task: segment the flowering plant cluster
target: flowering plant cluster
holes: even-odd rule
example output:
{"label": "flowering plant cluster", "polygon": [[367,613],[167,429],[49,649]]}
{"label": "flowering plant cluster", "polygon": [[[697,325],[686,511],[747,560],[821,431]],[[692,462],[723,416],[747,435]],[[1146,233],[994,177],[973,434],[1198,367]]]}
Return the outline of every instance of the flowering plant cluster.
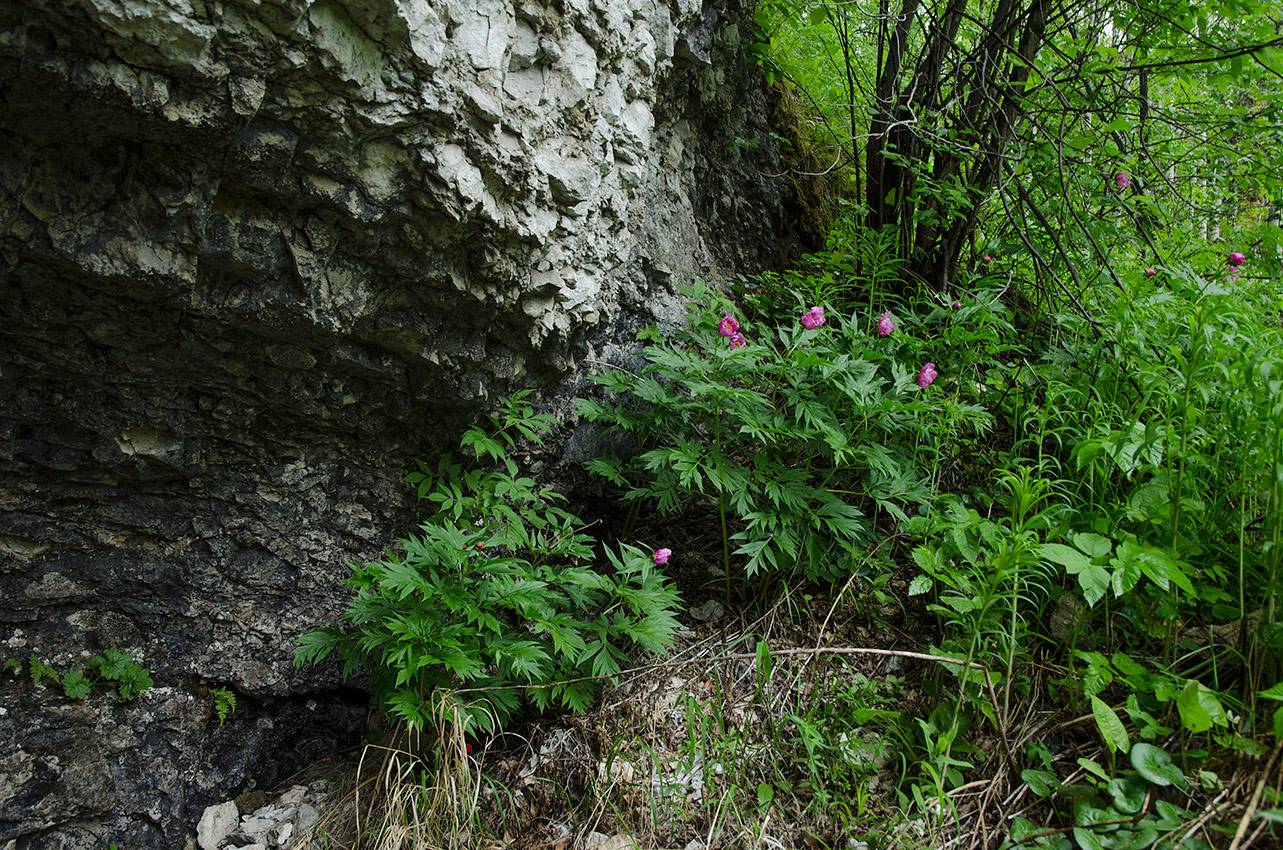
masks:
{"label": "flowering plant cluster", "polygon": [[[834,315],[826,305],[806,306],[752,346],[734,350],[723,341],[739,332],[740,321],[702,285],[685,290],[691,299],[690,328],[667,340],[653,331],[645,333],[647,366],[639,374],[611,369],[596,376],[607,397],[579,400],[579,413],[588,420],[629,433],[649,449],[632,459],[600,458],[588,465],[626,490],[625,499],[651,501],[663,512],[689,511],[699,505],[716,512],[722,531],[724,568],[748,577],[798,572],[817,580],[843,580],[863,562],[875,515],[906,521],[906,507],[927,502],[931,492],[917,458],[928,457],[940,431],[941,408],[923,391],[939,376],[936,365],[904,366],[905,344],[886,339],[897,324],[888,311],[877,321],[877,335],[869,334],[867,319]],[[949,413],[973,422],[983,418],[981,409],[952,403]]]}
{"label": "flowering plant cluster", "polygon": [[730,348],[738,348],[744,346],[746,343],[745,335],[740,331],[740,324],[730,313],[726,313],[722,318],[718,324],[718,331],[719,335],[729,338]]}

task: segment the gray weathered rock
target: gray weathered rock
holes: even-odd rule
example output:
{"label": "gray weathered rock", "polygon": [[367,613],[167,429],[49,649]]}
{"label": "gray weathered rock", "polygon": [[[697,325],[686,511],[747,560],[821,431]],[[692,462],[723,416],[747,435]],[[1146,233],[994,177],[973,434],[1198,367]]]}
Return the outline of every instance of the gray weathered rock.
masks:
{"label": "gray weathered rock", "polygon": [[197,827],[197,841],[201,850],[217,850],[237,826],[239,819],[239,812],[235,803],[229,801],[206,808]]}
{"label": "gray weathered rock", "polygon": [[[346,559],[371,557],[414,522],[400,479],[416,456],[435,456],[486,401],[518,385],[569,386],[587,358],[622,358],[638,326],[681,317],[672,284],[767,264],[797,237],[792,197],[769,132],[765,93],[741,55],[752,12],[734,0],[575,0],[546,4],[531,0],[17,0],[0,5],[0,426],[0,634],[6,658],[35,654],[63,671],[111,645],[129,649],[161,685],[136,703],[118,705],[100,692],[81,705],[15,677],[0,681],[0,715],[0,841],[30,847],[181,847],[209,803],[279,780],[305,758],[351,743],[355,708],[343,701],[335,669],[293,669],[290,656],[298,636],[341,611]],[[214,721],[207,685],[230,685],[242,696],[225,727]],[[269,764],[256,751],[268,743],[281,750]]]}

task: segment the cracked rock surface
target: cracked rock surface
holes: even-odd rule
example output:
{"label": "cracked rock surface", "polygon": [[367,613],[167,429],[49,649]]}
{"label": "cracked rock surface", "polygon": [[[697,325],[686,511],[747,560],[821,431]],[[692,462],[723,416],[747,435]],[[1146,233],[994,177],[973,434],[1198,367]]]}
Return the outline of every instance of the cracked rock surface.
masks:
{"label": "cracked rock surface", "polygon": [[[305,759],[355,742],[360,696],[342,691],[336,669],[293,669],[295,640],[342,610],[346,559],[372,558],[414,522],[401,478],[417,457],[435,457],[486,402],[519,386],[538,386],[551,401],[595,360],[622,350],[642,325],[681,317],[674,284],[772,265],[798,244],[800,215],[770,130],[769,93],[743,58],[753,10],[729,0],[176,0],[15,0],[0,5],[0,398],[0,659],[37,657],[63,672],[103,649],[121,646],[150,671],[158,686],[129,704],[98,694],[78,703],[23,676],[0,676],[0,848],[181,847],[209,804],[280,780]],[[224,727],[213,719],[210,687],[230,687],[241,699]]]}

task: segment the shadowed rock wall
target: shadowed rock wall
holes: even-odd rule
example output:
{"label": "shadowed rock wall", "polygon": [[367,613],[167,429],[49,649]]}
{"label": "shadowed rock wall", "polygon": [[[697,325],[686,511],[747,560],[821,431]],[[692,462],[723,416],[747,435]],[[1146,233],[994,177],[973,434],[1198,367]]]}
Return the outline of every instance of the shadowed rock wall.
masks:
{"label": "shadowed rock wall", "polygon": [[[680,316],[672,284],[771,264],[796,246],[798,213],[766,121],[768,96],[742,55],[752,12],[732,0],[564,0],[545,3],[483,0],[15,0],[0,5],[0,514],[0,658],[38,657],[62,670],[111,645],[129,649],[159,684],[127,706],[99,693],[79,704],[6,672],[0,688],[0,847],[182,847],[205,805],[256,783],[267,786],[319,754],[350,743],[363,703],[341,691],[332,671],[292,669],[295,639],[342,609],[345,558],[370,558],[413,521],[400,479],[416,456],[434,457],[488,399],[523,384],[554,391],[602,349],[628,342],[641,324]],[[224,684],[241,694],[241,707],[220,729],[207,688]]]}

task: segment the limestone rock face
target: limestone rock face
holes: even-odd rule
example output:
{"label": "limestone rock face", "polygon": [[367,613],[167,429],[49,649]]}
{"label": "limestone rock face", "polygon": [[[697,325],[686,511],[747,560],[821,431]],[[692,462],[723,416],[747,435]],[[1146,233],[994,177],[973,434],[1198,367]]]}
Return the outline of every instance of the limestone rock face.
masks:
{"label": "limestone rock face", "polygon": [[[304,756],[341,743],[343,723],[312,721],[350,715],[334,670],[294,670],[290,661],[297,636],[341,611],[347,560],[373,557],[414,521],[401,478],[416,457],[435,457],[488,398],[534,384],[552,395],[602,349],[628,341],[641,324],[680,316],[673,284],[768,265],[796,244],[798,213],[767,122],[769,95],[742,54],[753,25],[737,0],[267,0],[11,0],[0,5],[0,564],[0,659],[37,656],[61,671],[110,646],[129,649],[161,686],[140,702],[118,705],[99,692],[80,704],[6,673],[1,684],[0,845],[24,847],[182,847],[207,805],[288,772],[278,752]],[[243,696],[226,728],[212,719],[209,686],[228,686]],[[269,766],[258,751],[269,736],[278,750]]]}

